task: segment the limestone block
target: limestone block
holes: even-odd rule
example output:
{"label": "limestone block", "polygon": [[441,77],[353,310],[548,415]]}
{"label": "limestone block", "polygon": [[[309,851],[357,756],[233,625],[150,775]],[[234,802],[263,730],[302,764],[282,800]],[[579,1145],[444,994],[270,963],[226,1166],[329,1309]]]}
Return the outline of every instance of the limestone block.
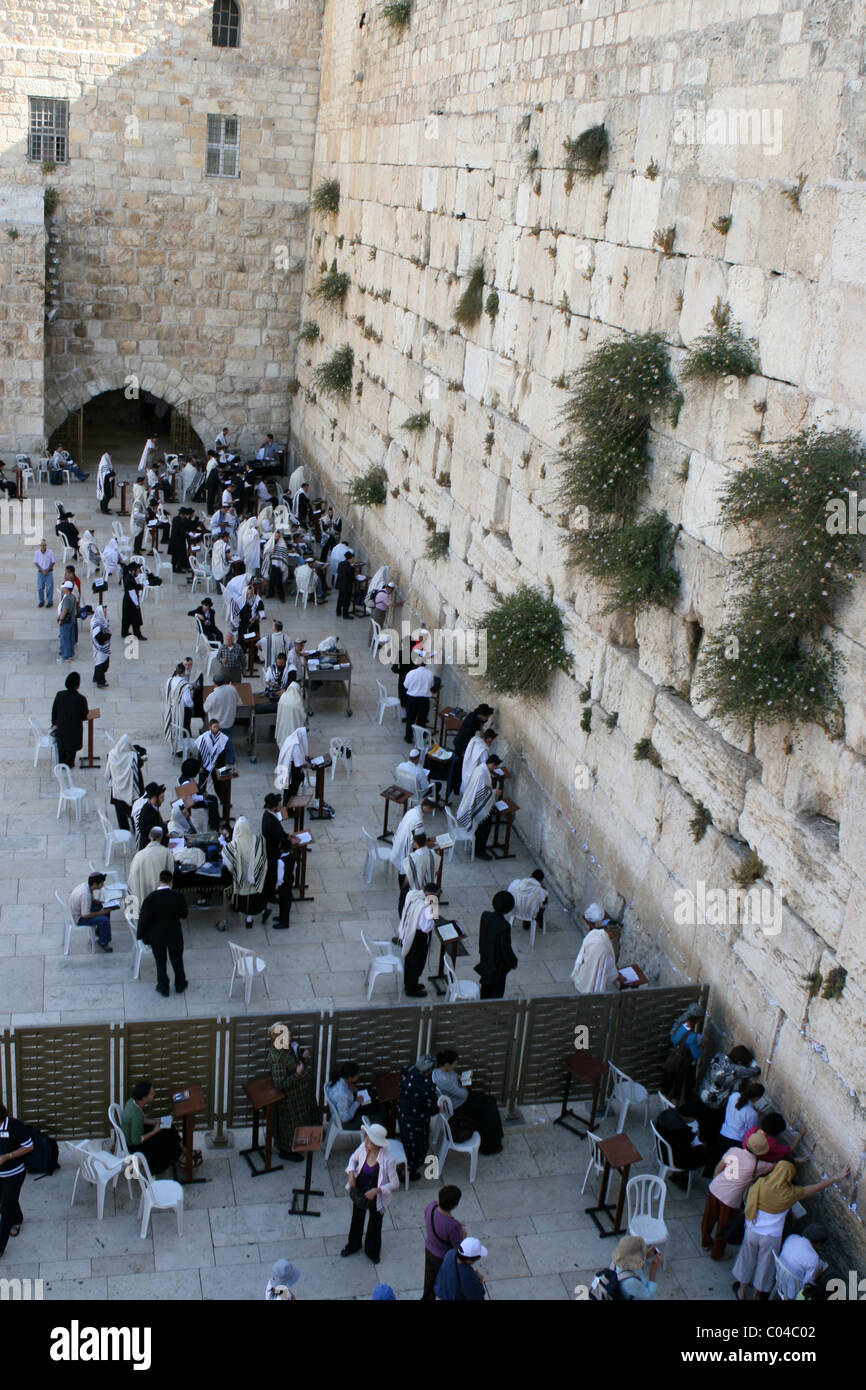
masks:
{"label": "limestone block", "polygon": [[756,760],[732,748],[714,731],[710,730],[685,702],[667,691],[661,689],[657,694],[654,709],[656,722],[652,741],[662,757],[666,771],[677,777],[681,785],[695,800],[703,803],[710,812],[714,825],[725,834],[736,834],[749,782],[760,770]]}
{"label": "limestone block", "polygon": [[809,344],[811,312],[807,287],[798,281],[780,278],[768,290],[766,316],[758,331],[759,350],[762,369],[765,375],[794,383],[801,380]]}
{"label": "limestone block", "polygon": [[851,891],[846,910],[836,952],[839,964],[844,968],[861,984],[866,978],[866,878],[862,877],[863,871],[862,853],[858,869],[861,876],[852,879]]}
{"label": "limestone block", "polygon": [[837,832],[824,821],[798,816],[786,811],[758,782],[752,782],[747,789],[744,808],[739,824],[740,833],[768,867],[768,877],[784,895],[794,911],[805,917],[829,946],[834,947],[838,940],[850,886],[850,876],[839,857]]}
{"label": "limestone block", "polygon": [[728,480],[730,472],[726,465],[718,463],[713,459],[704,457],[699,452],[693,452],[688,459],[688,474],[682,492],[682,504],[680,522],[687,534],[719,553],[725,554],[728,533],[719,522],[720,495]]}
{"label": "limestone block", "polygon": [[[821,727],[811,724],[796,733],[793,754],[787,760],[788,768],[783,800],[785,809],[795,814],[825,817],[838,824],[843,816],[851,788],[851,778],[856,778],[859,761],[853,752],[838,740],[831,740]],[[860,796],[864,785],[860,782]]]}
{"label": "limestone block", "polygon": [[[680,319],[680,331],[684,341],[687,345],[707,330],[711,322],[711,310],[717,298],[727,300],[727,284],[724,269],[718,262],[694,257],[688,261],[683,292],[683,307]],[[692,393],[686,392],[688,406],[688,398]]]}
{"label": "limestone block", "polygon": [[[690,695],[691,705],[697,715],[711,728],[720,733],[726,742],[743,752],[751,754],[754,749],[754,741],[751,732],[713,714],[707,701],[700,699],[701,678],[704,661],[702,645],[699,649],[692,673]],[[704,617],[705,631],[714,632],[724,628],[724,618],[717,609]]]}
{"label": "limestone block", "polygon": [[[839,778],[836,801],[841,803],[839,838],[839,850],[842,860],[866,882],[866,760],[854,756],[848,749],[840,750],[837,766],[838,772],[844,770],[844,781]],[[866,916],[863,917],[864,943],[866,945]]]}
{"label": "limestone block", "polygon": [[866,687],[866,652],[860,643],[852,641],[847,635],[840,633],[835,636],[835,644],[845,663],[839,682],[840,692],[845,718],[845,740],[855,753],[866,756],[866,707],[862,693]]}
{"label": "limestone block", "polygon": [[593,696],[598,699],[605,710],[618,713],[618,727],[631,745],[650,735],[654,724],[653,714],[656,691],[653,681],[639,670],[636,653],[632,650],[606,645],[600,647],[601,664],[593,683]]}
{"label": "limestone block", "polygon": [[584,753],[584,761],[590,763],[597,772],[599,788],[608,801],[611,812],[631,827],[649,846],[656,846],[662,828],[665,793],[665,781],[649,763],[635,761],[633,754],[633,741],[617,726],[609,731],[604,724],[605,711],[600,706],[592,705],[593,719],[589,742],[593,746]]}
{"label": "limestone block", "polygon": [[[855,1084],[858,1093],[862,1098],[866,1073],[866,1031],[863,1027],[863,1019],[866,1014],[866,993],[861,982],[848,976],[842,996],[827,1001],[819,995],[810,1003],[807,1030],[809,1038],[824,1049],[829,1065],[841,1076],[850,1078]],[[820,960],[819,969],[825,979],[828,973],[837,963],[835,956],[825,953]]]}
{"label": "limestone block", "polygon": [[678,688],[689,681],[693,662],[686,625],[681,618],[668,610],[654,607],[637,614],[634,621],[639,653],[639,665],[658,685]]}

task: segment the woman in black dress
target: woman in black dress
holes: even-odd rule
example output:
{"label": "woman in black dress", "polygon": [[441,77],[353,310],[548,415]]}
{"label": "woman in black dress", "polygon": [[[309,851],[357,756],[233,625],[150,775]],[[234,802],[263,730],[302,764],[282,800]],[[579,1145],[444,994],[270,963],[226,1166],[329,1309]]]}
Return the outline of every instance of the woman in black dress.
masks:
{"label": "woman in black dress", "polygon": [[404,1069],[400,1078],[397,1106],[397,1119],[400,1135],[406,1154],[410,1181],[417,1181],[421,1175],[420,1169],[428,1153],[430,1120],[437,1112],[439,1100],[437,1091],[431,1077],[435,1062],[431,1055],[421,1055],[415,1064]]}

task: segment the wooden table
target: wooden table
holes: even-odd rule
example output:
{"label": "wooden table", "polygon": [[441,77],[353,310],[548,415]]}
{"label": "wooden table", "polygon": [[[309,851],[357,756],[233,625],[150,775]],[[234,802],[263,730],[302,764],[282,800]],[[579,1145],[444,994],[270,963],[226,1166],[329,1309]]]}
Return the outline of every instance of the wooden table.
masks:
{"label": "wooden table", "polygon": [[397,1103],[399,1091],[400,1073],[396,1072],[381,1073],[373,1078],[373,1084],[378,1100],[382,1104],[386,1117],[386,1127],[389,1137],[396,1138]]}
{"label": "wooden table", "polygon": [[[313,715],[311,690],[313,681],[328,685],[342,684],[346,686],[346,716],[351,718],[351,688],[352,664],[348,659],[337,666],[324,668],[320,667],[310,670],[306,653],[304,653],[302,688],[308,714]],[[312,659],[316,660],[315,655],[311,654]]]}
{"label": "wooden table", "polygon": [[[276,1087],[269,1075],[261,1075],[243,1083],[243,1088],[253,1108],[252,1142],[249,1149],[238,1151],[246,1160],[251,1170],[253,1177],[280,1170],[283,1164],[272,1164],[273,1123],[273,1106],[284,1098],[284,1093]],[[259,1121],[262,1110],[266,1115],[264,1152],[259,1146]],[[264,1164],[263,1168],[257,1168],[253,1160],[254,1153],[262,1158]]]}
{"label": "wooden table", "polygon": [[[289,1214],[317,1217],[322,1214],[308,1209],[309,1195],[323,1197],[325,1192],[311,1188],[313,1154],[322,1147],[323,1126],[301,1126],[296,1128],[293,1139],[292,1151],[306,1155],[306,1169],[303,1189],[293,1188],[293,1199],[289,1210]],[[297,1203],[300,1196],[304,1198],[302,1207]]]}
{"label": "wooden table", "polygon": [[312,793],[299,793],[287,801],[285,809],[292,811],[294,833],[298,834],[304,830],[304,812],[312,805],[314,798]]}
{"label": "wooden table", "polygon": [[237,770],[221,773],[214,770],[212,777],[216,793],[219,797],[222,805],[224,822],[229,822],[231,814],[231,788],[232,782],[238,775]]}
{"label": "wooden table", "polygon": [[401,808],[401,814],[405,813],[406,806],[413,794],[406,789],[395,784],[384,789],[379,795],[385,799],[383,830],[378,839],[387,843],[392,842],[394,832],[389,831],[388,826],[390,805],[392,802]]}
{"label": "wooden table", "polygon": [[442,783],[447,783],[455,754],[448,751],[444,757],[435,755],[431,752],[426,754],[423,765],[433,786],[435,805],[439,806]]}
{"label": "wooden table", "polygon": [[80,759],[78,766],[82,768],[96,768],[100,766],[100,757],[94,757],[93,746],[94,721],[100,717],[100,710],[97,708],[91,708],[85,717],[88,733],[88,740],[87,755],[86,759]]}
{"label": "wooden table", "polygon": [[[193,1178],[194,1126],[194,1117],[205,1111],[206,1107],[201,1085],[183,1086],[176,1084],[171,1087],[173,1104],[172,1117],[182,1121],[183,1140],[186,1156],[183,1181],[188,1184],[207,1182],[206,1178]],[[174,1098],[182,1092],[186,1092],[179,1100]]]}
{"label": "wooden table", "polygon": [[[242,706],[251,710],[255,709],[255,697],[253,693],[252,686],[247,682],[234,683],[234,688],[238,694]],[[202,700],[205,701],[216,687],[214,685],[202,686]]]}
{"label": "wooden table", "polygon": [[[591,1131],[594,1125],[600,1096],[602,1079],[606,1077],[609,1064],[585,1051],[575,1051],[565,1058],[563,1064],[566,1076],[561,1112],[554,1122],[562,1126],[582,1139],[587,1135],[567,1122],[567,1117],[577,1120]],[[587,1120],[579,1116],[567,1106],[572,1078],[593,1086],[590,1116]]]}
{"label": "wooden table", "polygon": [[329,755],[325,755],[322,762],[315,766],[315,778],[314,793],[311,799],[315,800],[317,809],[310,812],[310,819],[325,819],[330,817],[324,809],[324,791],[325,773],[328,768],[332,766],[332,760]]}
{"label": "wooden table", "polygon": [[[599,1142],[598,1149],[603,1158],[603,1166],[598,1206],[585,1209],[586,1214],[590,1214],[601,1236],[605,1238],[625,1234],[625,1228],[621,1225],[627,1185],[631,1166],[642,1157],[626,1134],[621,1132]],[[620,1184],[615,1215],[611,1214],[610,1203],[606,1200],[611,1170],[620,1174]],[[614,1223],[609,1231],[604,1228],[599,1213]]]}
{"label": "wooden table", "polygon": [[[488,847],[489,851],[501,859],[516,857],[510,851],[510,835],[515,813],[519,810],[519,806],[508,798],[503,796],[497,799],[507,803],[507,809],[501,811],[496,809],[496,801],[492,812],[493,822],[493,837]],[[505,825],[505,836],[503,846],[499,845],[499,833],[501,825]]]}
{"label": "wooden table", "polygon": [[129,484],[125,481],[121,483],[120,496],[120,507],[119,516],[127,516],[129,513],[127,505],[127,491]]}
{"label": "wooden table", "polygon": [[298,835],[292,834],[289,838],[292,849],[296,852],[293,887],[299,889],[295,896],[295,901],[314,901],[313,896],[306,893],[307,851],[314,842],[312,835],[305,843],[300,843]]}
{"label": "wooden table", "polygon": [[456,971],[457,958],[460,954],[467,955],[468,953],[462,945],[462,941],[466,938],[466,933],[458,923],[454,922],[447,923],[455,928],[458,934],[455,939],[444,941],[439,932],[439,927],[447,924],[445,922],[437,923],[433,933],[439,941],[440,947],[438,967],[435,975],[428,977],[440,998],[447,993],[447,987],[445,983],[444,962],[446,954],[450,957],[452,965]]}
{"label": "wooden table", "polygon": [[441,713],[439,717],[439,743],[443,748],[447,748],[447,737],[449,733],[455,732],[459,731],[463,721],[463,717],[455,715],[452,713],[453,707],[447,707]]}

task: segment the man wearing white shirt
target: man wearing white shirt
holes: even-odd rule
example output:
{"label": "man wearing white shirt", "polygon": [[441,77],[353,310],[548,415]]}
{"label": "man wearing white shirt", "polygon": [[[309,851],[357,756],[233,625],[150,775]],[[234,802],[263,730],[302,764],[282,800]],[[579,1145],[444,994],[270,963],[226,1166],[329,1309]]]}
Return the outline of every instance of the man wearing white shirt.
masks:
{"label": "man wearing white shirt", "polygon": [[234,684],[227,682],[224,677],[216,677],[214,689],[204,702],[204,710],[209,723],[217,721],[220,731],[227,737],[227,761],[231,764],[235,764],[235,755],[231,736],[236,717],[237,709],[241,701]]}
{"label": "man wearing white shirt", "polygon": [[409,672],[405,678],[404,685],[406,696],[406,719],[404,741],[410,745],[413,741],[412,725],[425,726],[429,711],[429,699],[435,678],[429,668],[422,665]]}
{"label": "man wearing white shirt", "polygon": [[228,449],[228,426],[223,426],[216,438],[215,443],[215,448],[217,452]]}
{"label": "man wearing white shirt", "polygon": [[34,554],[34,564],[37,570],[37,594],[39,607],[51,606],[53,602],[53,569],[56,562],[56,557],[43,537]]}
{"label": "man wearing white shirt", "polygon": [[80,925],[87,925],[96,930],[98,946],[107,953],[112,951],[110,917],[108,912],[94,896],[101,891],[106,880],[106,874],[96,872],[89,875],[87,882],[83,882],[73,889],[68,898],[68,908],[72,921]]}
{"label": "man wearing white shirt", "polygon": [[787,1299],[795,1299],[800,1288],[807,1284],[814,1284],[828,1267],[815,1249],[815,1245],[823,1245],[827,1238],[827,1229],[818,1222],[811,1222],[804,1230],[802,1234],[790,1234],[783,1244],[778,1257],[795,1278],[798,1286],[792,1287],[794,1281],[782,1274],[783,1293]]}

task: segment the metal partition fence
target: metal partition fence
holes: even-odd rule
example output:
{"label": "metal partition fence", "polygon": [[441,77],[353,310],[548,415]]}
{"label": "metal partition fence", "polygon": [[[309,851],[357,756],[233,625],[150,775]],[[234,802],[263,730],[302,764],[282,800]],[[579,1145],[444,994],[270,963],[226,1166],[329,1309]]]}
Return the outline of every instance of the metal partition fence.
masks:
{"label": "metal partition fence", "polygon": [[[513,1113],[516,1106],[557,1102],[563,1094],[563,1062],[577,1046],[616,1064],[631,1077],[652,1089],[659,1085],[673,1020],[694,1000],[706,1005],[707,987],[685,986],[616,994],[437,1004],[414,1008],[370,1008],[290,1015],[282,1014],[67,1027],[63,1025],[16,1029],[1,1035],[0,1090],[5,1104],[26,1123],[38,1125],[59,1140],[106,1136],[108,1103],[126,1100],[135,1081],[150,1078],[155,1088],[153,1115],[169,1113],[173,1088],[195,1083],[202,1085],[206,1106],[197,1123],[203,1128],[246,1127],[252,1120],[243,1082],[267,1071],[268,1029],[274,1021],[288,1023],[297,1042],[311,1049],[319,1098],[325,1081],[346,1059],[358,1060],[365,1082],[382,1072],[401,1071],[423,1052],[457,1048],[463,1066],[473,1069],[473,1083]],[[575,1083],[571,1096],[579,1101],[582,1091]]]}

